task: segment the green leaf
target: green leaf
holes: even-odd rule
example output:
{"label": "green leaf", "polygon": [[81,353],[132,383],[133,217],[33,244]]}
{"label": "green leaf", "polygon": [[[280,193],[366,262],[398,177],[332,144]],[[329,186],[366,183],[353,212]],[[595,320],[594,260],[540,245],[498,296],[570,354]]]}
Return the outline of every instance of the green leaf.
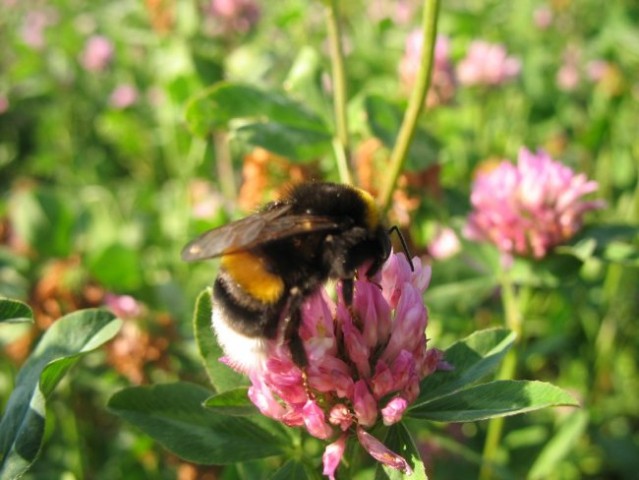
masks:
{"label": "green leaf", "polygon": [[196,96],[187,104],[186,119],[191,129],[198,135],[206,136],[215,130],[223,129],[228,130],[230,134],[254,146],[261,146],[277,154],[283,155],[295,160],[309,160],[322,155],[330,150],[332,134],[320,117],[281,93],[264,91],[248,85],[220,82]]}
{"label": "green leaf", "polygon": [[427,295],[429,306],[444,310],[450,308],[467,310],[473,309],[490,296],[499,288],[500,257],[496,248],[489,244],[468,242],[462,239],[462,249],[461,254],[440,262]]}
{"label": "green leaf", "polygon": [[495,328],[478,331],[450,346],[444,353],[444,360],[454,368],[450,371],[437,371],[423,380],[420,386],[420,396],[410,409],[417,408],[424,402],[432,400],[467,387],[484,377],[495,369],[511,346],[515,338],[514,332],[501,328]]}
{"label": "green leaf", "polygon": [[551,406],[578,406],[574,398],[560,388],[544,382],[532,381],[498,380],[465,389],[422,403],[417,407],[410,410],[410,417],[418,419],[447,422],[468,422],[524,413]]}
{"label": "green leaf", "polygon": [[310,472],[303,463],[295,459],[291,459],[285,463],[282,467],[275,471],[269,478],[269,480],[289,480],[294,479],[296,480],[315,479],[319,477],[319,475],[315,475],[314,472]]}
{"label": "green leaf", "polygon": [[193,320],[194,336],[207,373],[211,383],[217,392],[222,392],[228,390],[234,389],[240,386],[248,384],[248,379],[244,376],[236,372],[218,360],[225,354],[218,343],[212,328],[211,320],[212,312],[212,293],[210,287],[201,293],[197,298]]}
{"label": "green leaf", "polygon": [[325,133],[299,128],[293,125],[286,125],[275,122],[268,122],[264,123],[232,123],[232,138],[236,139],[243,143],[253,146],[259,146],[265,149],[293,160],[312,160],[325,154],[330,146],[329,139]]}
{"label": "green leaf", "polygon": [[311,107],[315,112],[319,112],[324,119],[331,119],[332,111],[331,105],[324,94],[322,83],[322,57],[317,50],[309,46],[306,46],[301,48],[284,82],[284,87],[289,95],[298,100]]}
{"label": "green leaf", "polygon": [[5,298],[0,298],[0,322],[33,322],[33,313],[30,307],[26,304],[17,300]]}
{"label": "green leaf", "polygon": [[388,430],[386,437],[383,442],[389,449],[402,456],[409,464],[413,471],[409,476],[400,471],[379,463],[376,470],[375,480],[400,480],[404,479],[417,480],[428,480],[425,468],[417,447],[410,433],[404,424],[401,422],[391,426]]}
{"label": "green leaf", "polygon": [[546,442],[543,449],[532,466],[529,472],[528,479],[533,480],[547,478],[555,471],[558,464],[564,457],[574,449],[575,444],[584,432],[588,424],[588,413],[581,410],[577,410],[567,417],[561,425],[553,438]]}
{"label": "green leaf", "polygon": [[114,243],[98,251],[91,256],[89,263],[89,270],[92,276],[98,280],[106,287],[115,290],[133,290],[140,287],[142,282],[141,265],[139,250],[134,248],[128,247],[118,243]]}
{"label": "green leaf", "polygon": [[46,398],[50,395],[62,377],[81,356],[99,347],[113,337],[121,327],[121,321],[117,319],[109,312],[102,310],[83,310],[68,315],[58,320],[45,333],[36,348],[17,375],[15,388],[10,397],[0,425],[0,451],[4,453],[0,467],[0,477],[13,478],[25,472],[38,456],[43,440]]}
{"label": "green leaf", "polygon": [[[403,117],[403,113],[401,109],[390,103],[380,95],[370,95],[363,100],[370,130],[389,150],[396,144],[396,138],[400,128]],[[413,137],[407,156],[405,168],[410,171],[419,171],[437,163],[439,156],[440,144],[429,132],[418,126]]]}
{"label": "green leaf", "polygon": [[[46,401],[36,383],[36,385],[28,404],[16,406],[10,399],[3,420],[0,424],[0,446],[2,455],[0,470],[0,479],[16,479],[21,477],[30,467],[38,456],[41,448],[45,427],[45,405]],[[5,419],[21,406],[25,407],[18,422],[5,421]],[[16,387],[14,394],[19,391]]]}
{"label": "green leaf", "polygon": [[563,245],[556,248],[557,253],[573,256],[584,262],[593,256],[605,261],[634,266],[639,265],[639,249],[637,245],[637,238],[639,234],[639,227],[635,225],[619,224],[599,224],[586,227],[567,245]]}
{"label": "green leaf", "polygon": [[41,257],[66,257],[71,253],[74,239],[73,231],[75,221],[74,214],[71,207],[72,203],[51,191],[41,189],[36,191],[26,190],[16,194],[11,200],[11,223],[19,237],[25,242]]}
{"label": "green leaf", "polygon": [[239,416],[253,415],[259,413],[258,409],[253,404],[248,397],[248,387],[242,387],[231,390],[228,390],[208,398],[204,403],[205,407],[221,414]]}
{"label": "green leaf", "polygon": [[497,283],[495,277],[491,275],[483,275],[465,279],[458,279],[449,283],[433,285],[433,287],[428,289],[429,306],[437,305],[442,309],[451,305],[454,305],[461,308],[467,308],[478,303],[482,299],[487,297],[495,290]]}
{"label": "green leaf", "polygon": [[202,464],[227,464],[252,460],[286,453],[290,438],[279,424],[264,417],[259,416],[254,419],[221,415],[207,409],[202,405],[210,395],[210,391],[197,385],[184,382],[147,387],[137,387],[125,389],[117,393],[109,400],[108,408],[113,412],[142,430],[166,448],[185,460]]}

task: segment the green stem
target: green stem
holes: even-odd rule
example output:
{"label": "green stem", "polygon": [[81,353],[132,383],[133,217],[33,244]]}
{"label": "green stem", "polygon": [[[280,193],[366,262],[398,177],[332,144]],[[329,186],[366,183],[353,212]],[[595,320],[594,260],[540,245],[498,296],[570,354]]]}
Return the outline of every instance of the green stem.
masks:
{"label": "green stem", "polygon": [[333,148],[337,164],[340,179],[341,183],[352,184],[352,177],[349,169],[347,156],[345,151],[337,139],[333,139]]}
{"label": "green stem", "polygon": [[331,0],[327,5],[326,12],[327,30],[329,41],[332,75],[333,99],[336,130],[336,138],[333,143],[340,179],[344,183],[352,183],[348,162],[350,153],[349,144],[349,134],[347,112],[347,91],[343,49],[341,39],[341,30],[339,20],[337,0]]}
{"label": "green stem", "polygon": [[383,184],[379,200],[382,210],[385,211],[389,208],[396,183],[403,168],[405,161],[417,124],[418,119],[423,109],[427,92],[430,84],[437,30],[437,22],[440,0],[424,0],[424,6],[422,24],[423,39],[420,62],[414,89],[412,90],[408,105],[393,149],[390,158],[390,172],[385,183]]}
{"label": "green stem", "polygon": [[[516,334],[515,344],[512,349],[508,352],[502,364],[499,372],[497,376],[498,380],[509,380],[515,378],[517,363],[517,344],[521,341],[522,333],[522,327],[521,304],[508,270],[503,270],[501,278],[501,285],[502,301],[504,312],[506,326]],[[502,435],[504,423],[504,417],[490,419],[488,425],[483,453],[483,460],[479,475],[479,480],[487,480],[493,477],[495,470],[495,466],[498,456],[498,450]]]}

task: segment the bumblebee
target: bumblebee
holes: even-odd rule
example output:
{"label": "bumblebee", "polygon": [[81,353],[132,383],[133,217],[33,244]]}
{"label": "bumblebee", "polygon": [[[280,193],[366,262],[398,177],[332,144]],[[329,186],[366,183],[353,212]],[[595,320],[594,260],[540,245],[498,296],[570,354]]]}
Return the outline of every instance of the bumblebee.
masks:
{"label": "bumblebee", "polygon": [[221,257],[219,273],[213,287],[213,325],[218,341],[234,367],[244,372],[260,366],[266,357],[268,341],[277,338],[281,328],[295,364],[303,368],[309,364],[299,330],[302,321],[301,306],[305,299],[314,293],[329,279],[341,280],[343,300],[351,306],[357,268],[367,263],[366,277],[370,278],[377,273],[391,253],[390,230],[383,225],[381,215],[372,196],[365,191],[348,185],[319,182],[308,182],[293,186],[282,199],[265,205],[260,211],[240,220],[206,232],[186,245],[181,253],[185,262]]}

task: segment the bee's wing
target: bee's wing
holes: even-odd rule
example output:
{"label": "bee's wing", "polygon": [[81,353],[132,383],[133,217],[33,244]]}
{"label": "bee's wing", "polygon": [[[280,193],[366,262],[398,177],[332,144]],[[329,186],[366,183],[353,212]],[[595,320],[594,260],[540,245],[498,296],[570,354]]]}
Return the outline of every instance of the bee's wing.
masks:
{"label": "bee's wing", "polygon": [[328,217],[316,216],[308,214],[300,215],[285,215],[290,209],[290,205],[283,205],[269,210],[251,215],[245,218],[221,227],[207,231],[186,245],[182,252],[182,258],[186,261],[200,260],[249,249],[263,243],[292,236],[297,234],[336,229],[340,228],[341,224]]}

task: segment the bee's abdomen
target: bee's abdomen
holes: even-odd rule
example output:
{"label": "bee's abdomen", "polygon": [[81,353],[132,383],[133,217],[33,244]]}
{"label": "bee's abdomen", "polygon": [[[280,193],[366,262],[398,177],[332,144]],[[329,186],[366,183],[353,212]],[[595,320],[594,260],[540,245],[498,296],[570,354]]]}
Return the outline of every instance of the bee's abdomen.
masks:
{"label": "bee's abdomen", "polygon": [[285,290],[285,285],[283,279],[278,275],[270,271],[266,260],[263,256],[246,251],[223,255],[221,259],[221,269],[226,278],[227,283],[233,283],[235,287],[249,296],[256,301],[267,306],[275,304],[282,298]]}
{"label": "bee's abdomen", "polygon": [[285,298],[282,296],[276,303],[270,304],[265,303],[253,297],[247,292],[240,288],[233,277],[225,270],[221,270],[215,282],[213,290],[214,308],[218,314],[228,326],[238,333],[248,337],[275,338],[280,315]]}

